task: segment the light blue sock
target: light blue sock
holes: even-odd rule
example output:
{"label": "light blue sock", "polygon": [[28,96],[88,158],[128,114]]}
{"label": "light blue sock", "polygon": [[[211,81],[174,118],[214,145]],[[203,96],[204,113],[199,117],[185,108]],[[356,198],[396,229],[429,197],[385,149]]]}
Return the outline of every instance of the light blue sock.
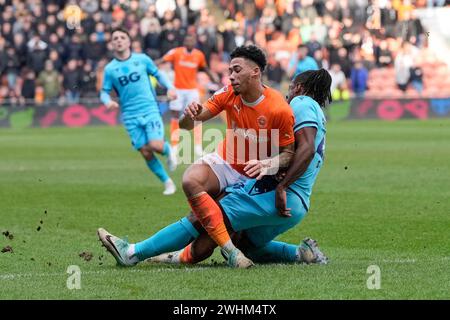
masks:
{"label": "light blue sock", "polygon": [[151,237],[146,240],[135,244],[135,253],[141,262],[142,260],[164,253],[181,250],[200,235],[187,218],[183,218],[159,231]]}
{"label": "light blue sock", "polygon": [[272,241],[263,247],[252,250],[246,253],[247,256],[255,262],[262,263],[292,263],[298,261],[297,252],[298,245],[295,245],[277,241]]}
{"label": "light blue sock", "polygon": [[168,157],[170,153],[170,144],[166,141],[164,144],[163,150],[161,154],[166,157]]}
{"label": "light blue sock", "polygon": [[159,160],[156,156],[152,156],[154,157],[149,161],[146,162],[149,168],[163,183],[167,181],[169,178],[168,174]]}

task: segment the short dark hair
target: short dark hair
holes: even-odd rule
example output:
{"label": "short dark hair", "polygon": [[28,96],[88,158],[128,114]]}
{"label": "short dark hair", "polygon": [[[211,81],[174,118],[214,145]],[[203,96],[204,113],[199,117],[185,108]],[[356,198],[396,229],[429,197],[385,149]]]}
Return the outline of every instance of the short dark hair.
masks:
{"label": "short dark hair", "polygon": [[261,70],[261,72],[263,72],[267,64],[267,60],[266,56],[262,50],[258,47],[254,45],[244,45],[236,48],[232,51],[230,55],[231,59],[238,58],[240,57],[249,60],[253,61]]}
{"label": "short dark hair", "polygon": [[125,30],[127,29],[120,27],[116,27],[118,28],[114,28],[111,32],[111,35],[116,32],[121,32],[126,34],[130,40],[131,42],[131,37],[128,31],[129,30]]}

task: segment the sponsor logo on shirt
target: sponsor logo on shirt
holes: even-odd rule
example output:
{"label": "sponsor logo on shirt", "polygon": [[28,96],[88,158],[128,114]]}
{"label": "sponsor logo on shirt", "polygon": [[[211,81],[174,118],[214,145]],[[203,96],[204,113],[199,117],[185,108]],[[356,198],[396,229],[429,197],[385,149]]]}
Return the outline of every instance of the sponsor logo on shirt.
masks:
{"label": "sponsor logo on shirt", "polygon": [[196,69],[197,68],[197,64],[196,63],[182,60],[179,61],[180,66],[186,67],[188,68],[192,68]]}
{"label": "sponsor logo on shirt", "polygon": [[267,120],[265,116],[262,115],[257,118],[257,122],[260,128],[266,128],[267,124]]}

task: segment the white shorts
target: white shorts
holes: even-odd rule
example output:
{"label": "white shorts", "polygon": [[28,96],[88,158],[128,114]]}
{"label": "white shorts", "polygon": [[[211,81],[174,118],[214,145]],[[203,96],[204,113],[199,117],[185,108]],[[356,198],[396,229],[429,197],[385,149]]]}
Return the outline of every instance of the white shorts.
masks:
{"label": "white shorts", "polygon": [[217,152],[212,152],[214,153],[207,154],[200,158],[194,163],[199,164],[208,164],[211,168],[217,177],[219,181],[220,185],[220,191],[223,191],[226,187],[231,186],[239,182],[245,183],[249,178],[241,174],[231,167]]}
{"label": "white shorts", "polygon": [[185,107],[192,102],[200,102],[200,98],[199,91],[196,89],[176,89],[177,95],[177,99],[175,100],[170,101],[169,105],[169,109],[173,111],[184,111]]}

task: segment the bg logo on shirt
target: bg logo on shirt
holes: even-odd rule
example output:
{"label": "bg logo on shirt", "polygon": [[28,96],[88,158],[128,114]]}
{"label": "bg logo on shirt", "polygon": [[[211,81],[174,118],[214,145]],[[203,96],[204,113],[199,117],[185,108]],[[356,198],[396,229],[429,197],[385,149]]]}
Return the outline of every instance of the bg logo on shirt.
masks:
{"label": "bg logo on shirt", "polygon": [[139,80],[140,79],[140,75],[136,72],[132,72],[131,74],[119,77],[118,80],[120,84],[122,87],[127,85],[131,82],[135,82]]}

